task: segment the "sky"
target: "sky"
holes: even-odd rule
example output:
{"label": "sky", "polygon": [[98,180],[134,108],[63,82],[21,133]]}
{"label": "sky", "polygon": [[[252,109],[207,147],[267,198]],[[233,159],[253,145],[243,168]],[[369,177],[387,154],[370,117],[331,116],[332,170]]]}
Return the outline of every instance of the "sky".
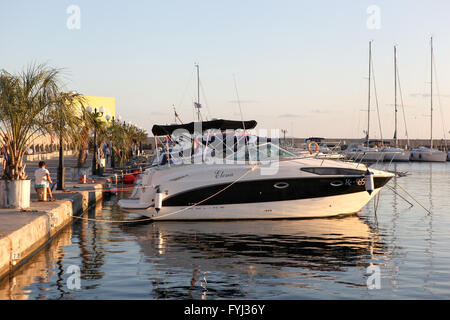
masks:
{"label": "sky", "polygon": [[[372,86],[371,138],[392,138],[394,130],[394,84],[393,45],[397,44],[398,66],[408,133],[410,138],[430,138],[430,37],[433,36],[436,71],[434,86],[434,138],[450,137],[450,37],[449,0],[418,1],[414,0],[379,1],[331,0],[304,1],[298,0],[195,0],[133,1],[71,0],[10,1],[0,0],[0,68],[16,73],[31,63],[46,63],[53,67],[62,68],[65,87],[87,95],[115,97],[117,114],[150,132],[152,125],[174,123],[173,104],[184,123],[194,120],[193,105],[196,95],[195,62],[200,65],[202,113],[204,118],[241,119],[238,96],[243,118],[258,120],[258,128],[288,130],[287,135],[299,137],[318,136],[333,138],[363,138],[367,124],[368,68],[368,44],[371,39],[376,92]],[[399,113],[399,138],[406,137],[401,107]],[[74,4],[81,14],[74,19],[74,11],[68,11]]]}

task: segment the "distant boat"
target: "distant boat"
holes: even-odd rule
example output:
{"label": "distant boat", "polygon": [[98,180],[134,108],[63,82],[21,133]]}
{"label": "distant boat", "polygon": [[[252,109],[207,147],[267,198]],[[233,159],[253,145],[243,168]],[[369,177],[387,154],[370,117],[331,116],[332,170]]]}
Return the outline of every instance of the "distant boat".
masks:
{"label": "distant boat", "polygon": [[[397,85],[398,81],[397,70],[397,55],[396,46],[394,46],[394,116],[394,121],[395,125],[394,134],[394,139],[395,147],[387,146],[381,149],[384,154],[384,161],[410,161],[411,151],[403,149],[398,147],[398,133],[397,122],[398,124],[397,117],[398,112],[397,103]],[[405,125],[406,127],[406,122]]]}
{"label": "distant boat", "polygon": [[345,155],[347,159],[351,160],[356,161],[377,162],[384,161],[384,155],[379,148],[375,147],[374,148],[370,147],[370,124],[371,90],[372,68],[372,41],[369,41],[369,53],[368,92],[368,105],[367,124],[367,128],[365,141],[365,145],[361,145],[353,144],[343,151],[341,153]]}
{"label": "distant boat", "polygon": [[411,151],[411,160],[415,161],[432,162],[445,162],[447,159],[447,155],[446,153],[439,150],[426,147],[421,146],[423,147],[416,148]]}
{"label": "distant boat", "polygon": [[421,147],[412,149],[411,154],[411,160],[415,161],[436,162],[445,162],[447,159],[447,153],[433,148],[433,64],[434,66],[433,59],[433,38],[431,37],[430,45],[431,49],[431,77],[430,100],[431,111],[430,134],[430,148],[426,147]]}
{"label": "distant boat", "polygon": [[384,161],[392,161],[396,162],[405,161],[409,161],[411,156],[411,151],[400,148],[392,147],[386,147],[382,149],[382,151],[385,155],[384,156]]}
{"label": "distant boat", "polygon": [[384,153],[379,150],[381,149],[376,148],[368,147],[361,145],[356,144],[352,144],[342,152],[346,157],[347,159],[355,161],[370,162],[380,162],[384,161]]}
{"label": "distant boat", "polygon": [[[303,157],[310,156],[314,153],[314,157],[321,159],[326,159],[341,160],[345,159],[345,156],[336,152],[334,148],[329,148],[326,143],[323,142],[324,138],[315,137],[311,137],[304,140],[306,141],[298,147],[290,146],[285,146],[285,149],[299,156]],[[312,153],[308,150],[308,145],[311,143],[317,143],[318,147],[318,151],[314,149]]]}

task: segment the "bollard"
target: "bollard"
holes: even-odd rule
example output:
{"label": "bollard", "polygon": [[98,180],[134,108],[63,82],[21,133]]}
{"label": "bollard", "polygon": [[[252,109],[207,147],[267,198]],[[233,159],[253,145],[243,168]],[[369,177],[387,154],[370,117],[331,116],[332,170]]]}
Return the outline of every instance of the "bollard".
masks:
{"label": "bollard", "polygon": [[86,184],[87,180],[87,178],[86,174],[81,174],[80,177],[80,181],[82,184]]}
{"label": "bollard", "polygon": [[37,192],[39,202],[40,201],[47,201],[47,188],[37,188],[36,190]]}

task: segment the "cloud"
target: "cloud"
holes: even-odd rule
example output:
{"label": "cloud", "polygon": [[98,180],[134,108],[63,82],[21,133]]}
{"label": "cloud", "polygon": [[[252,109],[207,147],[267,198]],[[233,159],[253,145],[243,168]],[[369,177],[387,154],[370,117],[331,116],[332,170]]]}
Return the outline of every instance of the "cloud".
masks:
{"label": "cloud", "polygon": [[309,111],[311,112],[309,113],[324,114],[331,112],[327,110],[313,109]]}
{"label": "cloud", "polygon": [[301,116],[296,114],[292,114],[286,113],[288,114],[282,114],[277,117],[280,118],[298,118]]}

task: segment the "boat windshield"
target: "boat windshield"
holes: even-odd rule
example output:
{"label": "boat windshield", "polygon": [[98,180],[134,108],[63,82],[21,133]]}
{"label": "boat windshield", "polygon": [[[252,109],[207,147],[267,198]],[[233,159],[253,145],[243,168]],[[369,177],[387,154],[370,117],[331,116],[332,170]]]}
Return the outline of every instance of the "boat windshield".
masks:
{"label": "boat windshield", "polygon": [[235,153],[228,156],[227,158],[229,159],[233,158],[239,160],[252,160],[256,161],[259,160],[263,161],[272,160],[276,160],[286,158],[298,157],[296,155],[284,149],[273,143],[269,142],[270,143],[258,144],[250,144],[246,147],[245,145],[241,146]]}

